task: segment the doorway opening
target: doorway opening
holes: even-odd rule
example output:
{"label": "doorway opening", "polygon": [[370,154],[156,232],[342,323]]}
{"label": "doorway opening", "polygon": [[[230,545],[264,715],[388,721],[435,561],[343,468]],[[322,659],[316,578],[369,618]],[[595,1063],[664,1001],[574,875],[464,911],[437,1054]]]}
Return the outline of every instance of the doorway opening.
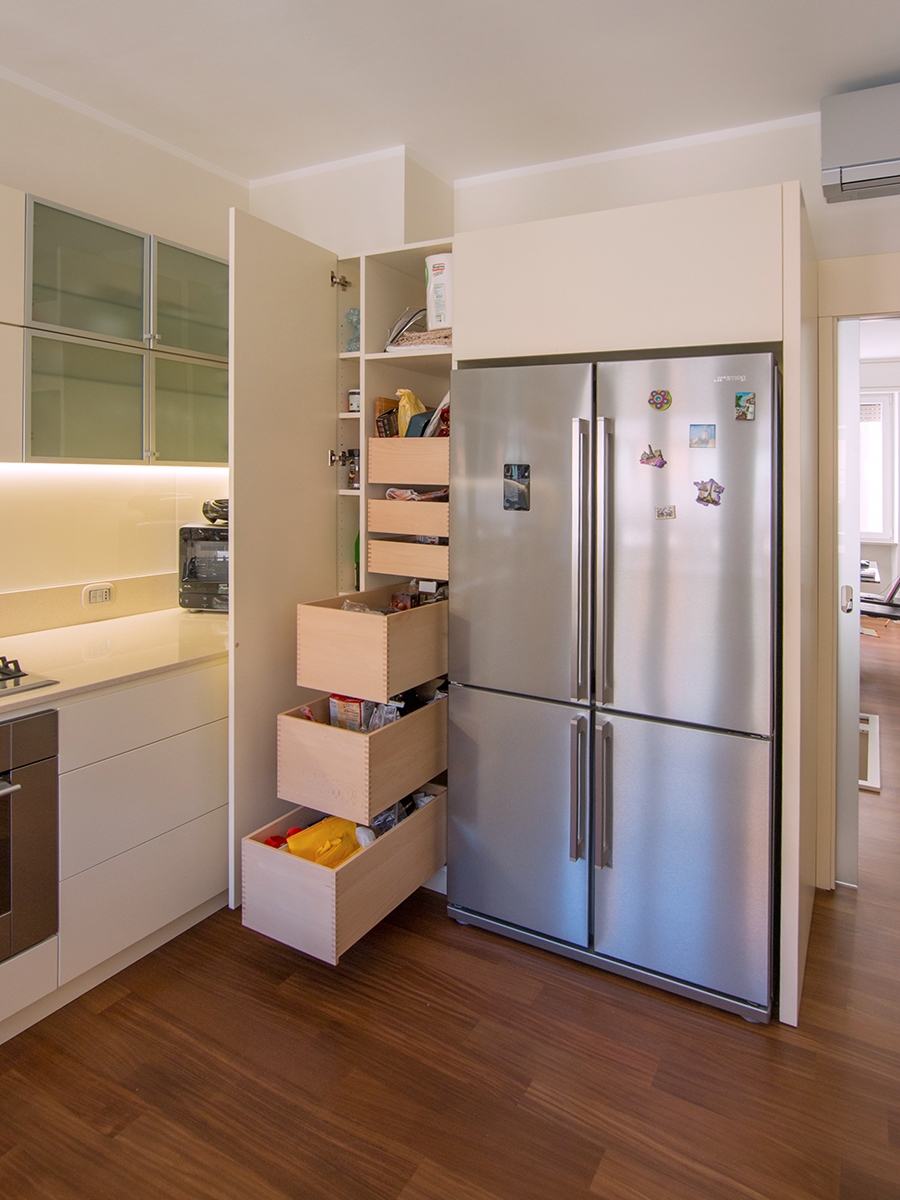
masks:
{"label": "doorway opening", "polygon": [[897,480],[900,457],[900,316],[841,320],[838,324],[838,561],[840,608],[838,619],[838,730],[835,848],[835,882],[856,887],[858,879],[859,790],[880,790],[879,713],[860,713],[860,638],[879,637],[900,617],[900,608],[888,604],[900,578],[900,491]]}

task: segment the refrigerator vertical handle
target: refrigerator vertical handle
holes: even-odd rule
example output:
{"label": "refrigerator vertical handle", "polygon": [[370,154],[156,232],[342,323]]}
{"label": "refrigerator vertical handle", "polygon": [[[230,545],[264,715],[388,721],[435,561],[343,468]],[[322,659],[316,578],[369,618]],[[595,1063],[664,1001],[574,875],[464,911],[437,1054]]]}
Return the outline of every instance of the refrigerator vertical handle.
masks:
{"label": "refrigerator vertical handle", "polygon": [[589,633],[590,527],[590,421],[578,418],[572,420],[571,525],[572,532],[571,561],[571,635],[572,657],[571,701],[576,702],[589,700]]}
{"label": "refrigerator vertical handle", "polygon": [[597,754],[595,760],[595,794],[597,798],[597,809],[595,859],[596,865],[601,868],[612,867],[613,815],[613,726],[611,721],[598,720],[596,725],[597,741]]}
{"label": "refrigerator vertical handle", "polygon": [[611,703],[613,699],[612,628],[612,592],[611,583],[613,576],[611,526],[613,518],[612,503],[613,438],[614,422],[608,418],[600,418],[597,422],[596,479],[596,516],[597,585],[596,602],[596,680],[597,698],[600,703]]}
{"label": "refrigerator vertical handle", "polygon": [[584,849],[584,833],[587,785],[587,747],[588,717],[582,716],[570,720],[570,807],[569,820],[570,824],[569,851],[570,860],[575,863],[582,857]]}

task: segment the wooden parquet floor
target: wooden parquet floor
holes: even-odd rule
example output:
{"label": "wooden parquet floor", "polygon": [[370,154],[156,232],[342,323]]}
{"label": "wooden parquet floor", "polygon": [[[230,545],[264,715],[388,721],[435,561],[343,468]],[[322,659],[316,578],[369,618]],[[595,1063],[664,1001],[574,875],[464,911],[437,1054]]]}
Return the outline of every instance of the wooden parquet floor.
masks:
{"label": "wooden parquet floor", "polygon": [[440,898],[420,891],[331,969],[241,928],[239,914],[221,912],[0,1048],[0,1198],[25,1200],[599,1200],[900,1200],[900,633],[890,627],[881,638],[863,638],[863,708],[881,714],[883,793],[863,796],[861,891],[818,896],[800,1028],[761,1027],[446,920]]}

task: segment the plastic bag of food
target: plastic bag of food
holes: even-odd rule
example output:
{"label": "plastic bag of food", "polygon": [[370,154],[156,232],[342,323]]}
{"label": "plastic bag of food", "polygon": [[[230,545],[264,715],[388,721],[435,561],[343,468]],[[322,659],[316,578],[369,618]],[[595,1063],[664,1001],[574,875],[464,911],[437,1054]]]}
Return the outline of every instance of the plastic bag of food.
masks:
{"label": "plastic bag of food", "polygon": [[287,838],[289,853],[324,866],[336,867],[359,850],[360,846],[356,836],[356,823],[339,817],[330,816]]}
{"label": "plastic bag of food", "polygon": [[425,407],[416,395],[408,389],[398,389],[396,393],[400,401],[398,409],[398,431],[400,437],[405,437],[410,419],[413,415],[426,412]]}

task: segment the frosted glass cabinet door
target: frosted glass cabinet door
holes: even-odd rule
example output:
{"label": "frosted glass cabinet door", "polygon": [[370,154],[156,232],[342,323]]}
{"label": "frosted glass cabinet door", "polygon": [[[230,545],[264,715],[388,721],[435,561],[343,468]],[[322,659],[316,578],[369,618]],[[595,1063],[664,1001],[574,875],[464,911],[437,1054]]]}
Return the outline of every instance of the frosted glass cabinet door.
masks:
{"label": "frosted glass cabinet door", "polygon": [[144,352],[95,345],[91,342],[30,335],[30,459],[46,459],[142,462],[144,454]]}
{"label": "frosted glass cabinet door", "polygon": [[215,463],[228,461],[228,370],[224,367],[155,355],[155,360],[155,456],[157,461]]}
{"label": "frosted glass cabinet door", "polygon": [[155,345],[223,358],[228,355],[228,264],[160,241],[155,239]]}
{"label": "frosted glass cabinet door", "polygon": [[31,230],[31,285],[30,322],[55,328],[82,331],[105,339],[110,338],[142,344],[144,338],[145,262],[149,256],[146,237],[33,200]]}

